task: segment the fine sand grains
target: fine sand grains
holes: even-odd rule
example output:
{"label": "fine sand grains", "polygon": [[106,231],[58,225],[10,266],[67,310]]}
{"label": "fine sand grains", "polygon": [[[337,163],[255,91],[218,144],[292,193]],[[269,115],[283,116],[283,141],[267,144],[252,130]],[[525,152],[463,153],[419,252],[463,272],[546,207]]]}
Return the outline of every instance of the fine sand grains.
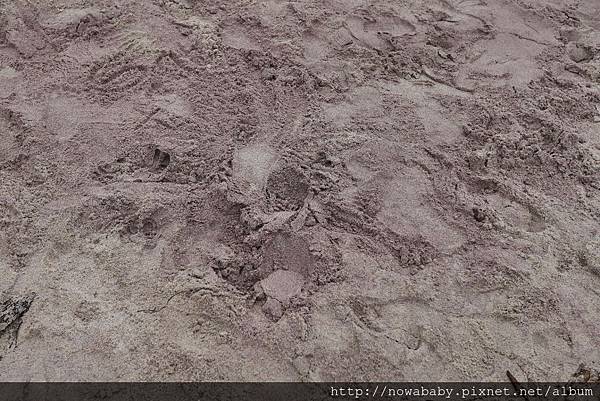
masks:
{"label": "fine sand grains", "polygon": [[0,380],[113,381],[276,380],[395,381],[507,380],[507,370],[516,381],[597,380],[600,361],[600,7],[596,0],[403,1],[323,0],[294,1],[0,0]]}

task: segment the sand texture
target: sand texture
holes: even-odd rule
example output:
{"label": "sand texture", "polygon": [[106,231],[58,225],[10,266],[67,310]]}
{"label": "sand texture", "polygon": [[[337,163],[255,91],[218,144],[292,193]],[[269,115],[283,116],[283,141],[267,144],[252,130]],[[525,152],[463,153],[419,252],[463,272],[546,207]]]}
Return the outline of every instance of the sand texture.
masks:
{"label": "sand texture", "polygon": [[0,0],[0,380],[175,381],[506,380],[507,369],[519,380],[567,380],[575,374],[594,378],[600,365],[600,0],[293,0]]}

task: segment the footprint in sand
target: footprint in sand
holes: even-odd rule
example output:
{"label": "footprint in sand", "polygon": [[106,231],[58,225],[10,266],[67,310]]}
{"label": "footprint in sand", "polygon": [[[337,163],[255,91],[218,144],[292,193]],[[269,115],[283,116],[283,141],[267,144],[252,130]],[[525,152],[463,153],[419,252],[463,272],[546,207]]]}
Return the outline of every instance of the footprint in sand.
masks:
{"label": "footprint in sand", "polygon": [[364,45],[379,50],[383,50],[389,47],[392,39],[399,36],[408,35],[412,35],[416,30],[415,26],[405,19],[395,16],[379,16],[376,18],[369,16],[359,16],[355,15],[346,20],[346,26],[352,37]]}
{"label": "footprint in sand", "polygon": [[261,47],[257,40],[253,39],[247,31],[247,30],[238,24],[234,24],[224,27],[222,34],[222,40],[224,45],[228,47],[240,50],[260,50]]}

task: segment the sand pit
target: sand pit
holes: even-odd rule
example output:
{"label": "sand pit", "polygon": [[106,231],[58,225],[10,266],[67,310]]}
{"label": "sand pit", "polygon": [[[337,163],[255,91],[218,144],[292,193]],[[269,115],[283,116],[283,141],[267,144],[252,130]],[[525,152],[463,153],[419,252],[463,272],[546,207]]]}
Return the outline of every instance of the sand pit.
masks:
{"label": "sand pit", "polygon": [[527,0],[327,1],[0,0],[0,381],[384,381],[506,381],[507,369],[520,381],[570,380],[574,374],[593,379],[600,367],[600,5],[597,0]]}

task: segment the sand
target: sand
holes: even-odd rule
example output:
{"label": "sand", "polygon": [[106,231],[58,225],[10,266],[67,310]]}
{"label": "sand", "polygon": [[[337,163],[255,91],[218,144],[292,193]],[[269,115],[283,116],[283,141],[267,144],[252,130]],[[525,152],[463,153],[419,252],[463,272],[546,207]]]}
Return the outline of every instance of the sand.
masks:
{"label": "sand", "polygon": [[600,366],[600,7],[598,0],[409,0],[205,1],[183,0],[0,0],[0,380],[67,381],[176,381],[506,380],[507,369],[519,380],[569,380],[574,374],[593,380]]}

